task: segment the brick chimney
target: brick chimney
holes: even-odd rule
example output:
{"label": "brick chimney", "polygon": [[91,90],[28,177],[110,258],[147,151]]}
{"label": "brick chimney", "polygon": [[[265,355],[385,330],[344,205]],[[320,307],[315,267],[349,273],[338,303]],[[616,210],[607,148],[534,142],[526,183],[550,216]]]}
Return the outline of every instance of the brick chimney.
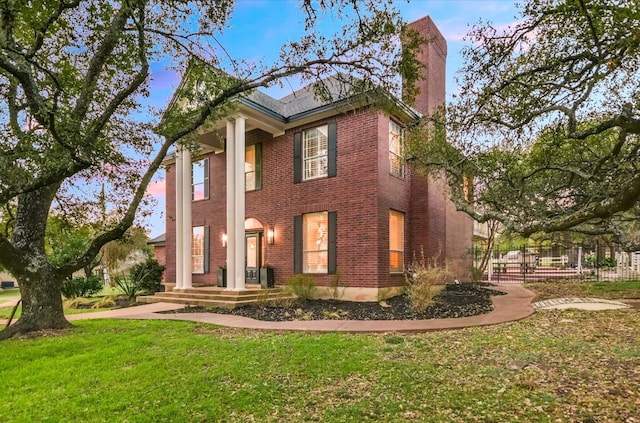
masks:
{"label": "brick chimney", "polygon": [[[411,210],[410,253],[424,251],[426,257],[433,258],[438,257],[442,263],[447,262],[457,279],[467,280],[471,265],[469,252],[472,248],[473,222],[466,214],[456,211],[453,203],[449,200],[444,179],[431,176],[424,178],[414,174],[411,183]],[[430,115],[445,104],[446,86],[446,64],[447,46],[444,38],[430,17],[426,16],[409,24],[408,27],[419,32],[426,41],[417,57],[424,65],[422,78],[416,82],[419,92],[416,97],[413,107],[424,115]]]}
{"label": "brick chimney", "polygon": [[445,101],[446,75],[446,64],[447,46],[446,41],[432,20],[429,16],[427,16],[408,24],[408,27],[419,32],[426,41],[417,57],[426,67],[422,69],[422,79],[418,80],[415,85],[419,88],[419,93],[416,97],[413,107],[424,115],[432,114],[436,109],[444,105]]}

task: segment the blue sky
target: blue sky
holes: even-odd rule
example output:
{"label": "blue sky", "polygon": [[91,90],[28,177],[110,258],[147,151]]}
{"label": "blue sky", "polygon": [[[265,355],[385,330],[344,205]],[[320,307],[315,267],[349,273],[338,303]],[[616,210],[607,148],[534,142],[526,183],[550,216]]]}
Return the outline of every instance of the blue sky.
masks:
{"label": "blue sky", "polygon": [[[287,0],[237,0],[235,9],[226,29],[218,40],[233,58],[269,63],[278,52],[283,43],[297,39],[301,32],[302,18],[295,1]],[[410,22],[429,14],[447,41],[448,48],[447,65],[447,90],[448,94],[456,91],[455,76],[462,63],[460,52],[464,46],[463,38],[470,28],[481,20],[490,22],[495,26],[503,27],[516,21],[517,11],[514,1],[450,0],[415,0],[407,2],[408,1],[395,1],[404,19]],[[151,102],[156,106],[164,109],[179,83],[179,76],[174,72],[155,68],[151,88]],[[155,211],[147,221],[152,238],[165,232],[164,214],[165,206],[163,172],[149,190],[158,201]],[[292,88],[279,89],[275,88],[267,92],[277,98],[289,94]],[[326,23],[327,35],[331,34],[332,20],[330,16]]]}

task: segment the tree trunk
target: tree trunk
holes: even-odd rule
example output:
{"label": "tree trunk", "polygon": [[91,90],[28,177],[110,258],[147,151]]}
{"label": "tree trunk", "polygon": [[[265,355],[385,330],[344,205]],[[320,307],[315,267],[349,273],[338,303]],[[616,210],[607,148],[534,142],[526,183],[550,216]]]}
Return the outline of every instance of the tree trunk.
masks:
{"label": "tree trunk", "polygon": [[45,251],[45,231],[49,209],[58,186],[53,185],[41,188],[36,191],[20,195],[16,213],[12,236],[13,246],[7,254],[6,259],[11,272],[17,279],[20,289],[22,301],[22,314],[16,323],[0,333],[0,340],[11,337],[16,334],[42,330],[69,328],[71,325],[64,316],[60,286],[64,276],[54,268],[49,261]]}
{"label": "tree trunk", "polygon": [[0,340],[9,338],[17,334],[23,334],[29,332],[42,330],[61,329],[73,327],[64,317],[62,298],[60,291],[61,279],[50,272],[43,271],[27,276],[18,276],[17,279],[20,289],[22,301],[22,313],[17,322],[0,333]]}

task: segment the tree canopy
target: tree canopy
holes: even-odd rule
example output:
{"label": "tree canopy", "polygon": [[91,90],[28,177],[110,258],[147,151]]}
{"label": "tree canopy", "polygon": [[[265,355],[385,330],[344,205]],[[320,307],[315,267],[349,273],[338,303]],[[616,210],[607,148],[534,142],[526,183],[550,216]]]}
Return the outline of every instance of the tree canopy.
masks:
{"label": "tree canopy", "polygon": [[607,233],[633,250],[640,248],[636,223],[640,217],[640,173],[639,169],[640,129],[640,10],[634,1],[569,0],[563,1],[529,0],[521,6],[521,14],[513,24],[502,30],[482,21],[469,32],[467,39],[472,43],[464,52],[465,65],[460,74],[460,89],[446,113],[431,117],[431,121],[415,133],[408,150],[418,167],[431,171],[445,171],[456,206],[479,221],[498,220],[506,229],[528,236],[536,232],[575,231],[596,234]]}
{"label": "tree canopy", "polygon": [[[418,35],[407,31],[392,2],[372,0],[301,0],[298,7],[305,27],[301,38],[280,46],[269,46],[281,53],[273,63],[253,63],[230,55],[216,37],[227,29],[235,8],[232,0],[200,1],[175,0],[149,1],[20,0],[0,3],[0,219],[7,230],[0,234],[0,263],[18,279],[23,300],[22,318],[7,333],[68,326],[62,312],[59,288],[62,277],[91,264],[103,245],[122,236],[133,223],[140,206],[144,209],[146,188],[170,148],[209,120],[221,117],[229,111],[230,101],[259,87],[267,87],[295,74],[308,83],[330,75],[350,75],[363,82],[353,88],[363,90],[376,86],[396,93],[402,76],[409,80],[418,74],[414,51],[418,46]],[[194,62],[200,70],[206,94],[192,86],[185,95],[198,98],[197,106],[188,113],[168,116],[159,127],[163,140],[154,133],[162,111],[145,105],[153,69],[166,64],[183,73]],[[45,243],[49,215],[74,222],[91,222],[92,234],[75,254],[53,259]],[[343,24],[335,35],[323,34],[317,27],[324,18]],[[113,202],[106,216],[100,192]],[[401,35],[407,42],[398,42]]]}

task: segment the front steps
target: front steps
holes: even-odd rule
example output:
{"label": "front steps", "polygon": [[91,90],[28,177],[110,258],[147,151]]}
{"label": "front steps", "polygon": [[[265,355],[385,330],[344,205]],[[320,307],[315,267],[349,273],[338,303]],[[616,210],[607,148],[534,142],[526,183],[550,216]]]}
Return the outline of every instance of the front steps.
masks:
{"label": "front steps", "polygon": [[190,306],[199,306],[209,308],[223,308],[232,309],[253,304],[272,303],[282,301],[293,301],[296,297],[290,293],[277,288],[269,289],[254,288],[250,287],[243,291],[230,291],[223,288],[211,287],[198,287],[200,288],[182,289],[175,289],[169,292],[158,292],[153,295],[137,297],[137,302],[144,303],[153,303],[164,302],[182,304]]}

